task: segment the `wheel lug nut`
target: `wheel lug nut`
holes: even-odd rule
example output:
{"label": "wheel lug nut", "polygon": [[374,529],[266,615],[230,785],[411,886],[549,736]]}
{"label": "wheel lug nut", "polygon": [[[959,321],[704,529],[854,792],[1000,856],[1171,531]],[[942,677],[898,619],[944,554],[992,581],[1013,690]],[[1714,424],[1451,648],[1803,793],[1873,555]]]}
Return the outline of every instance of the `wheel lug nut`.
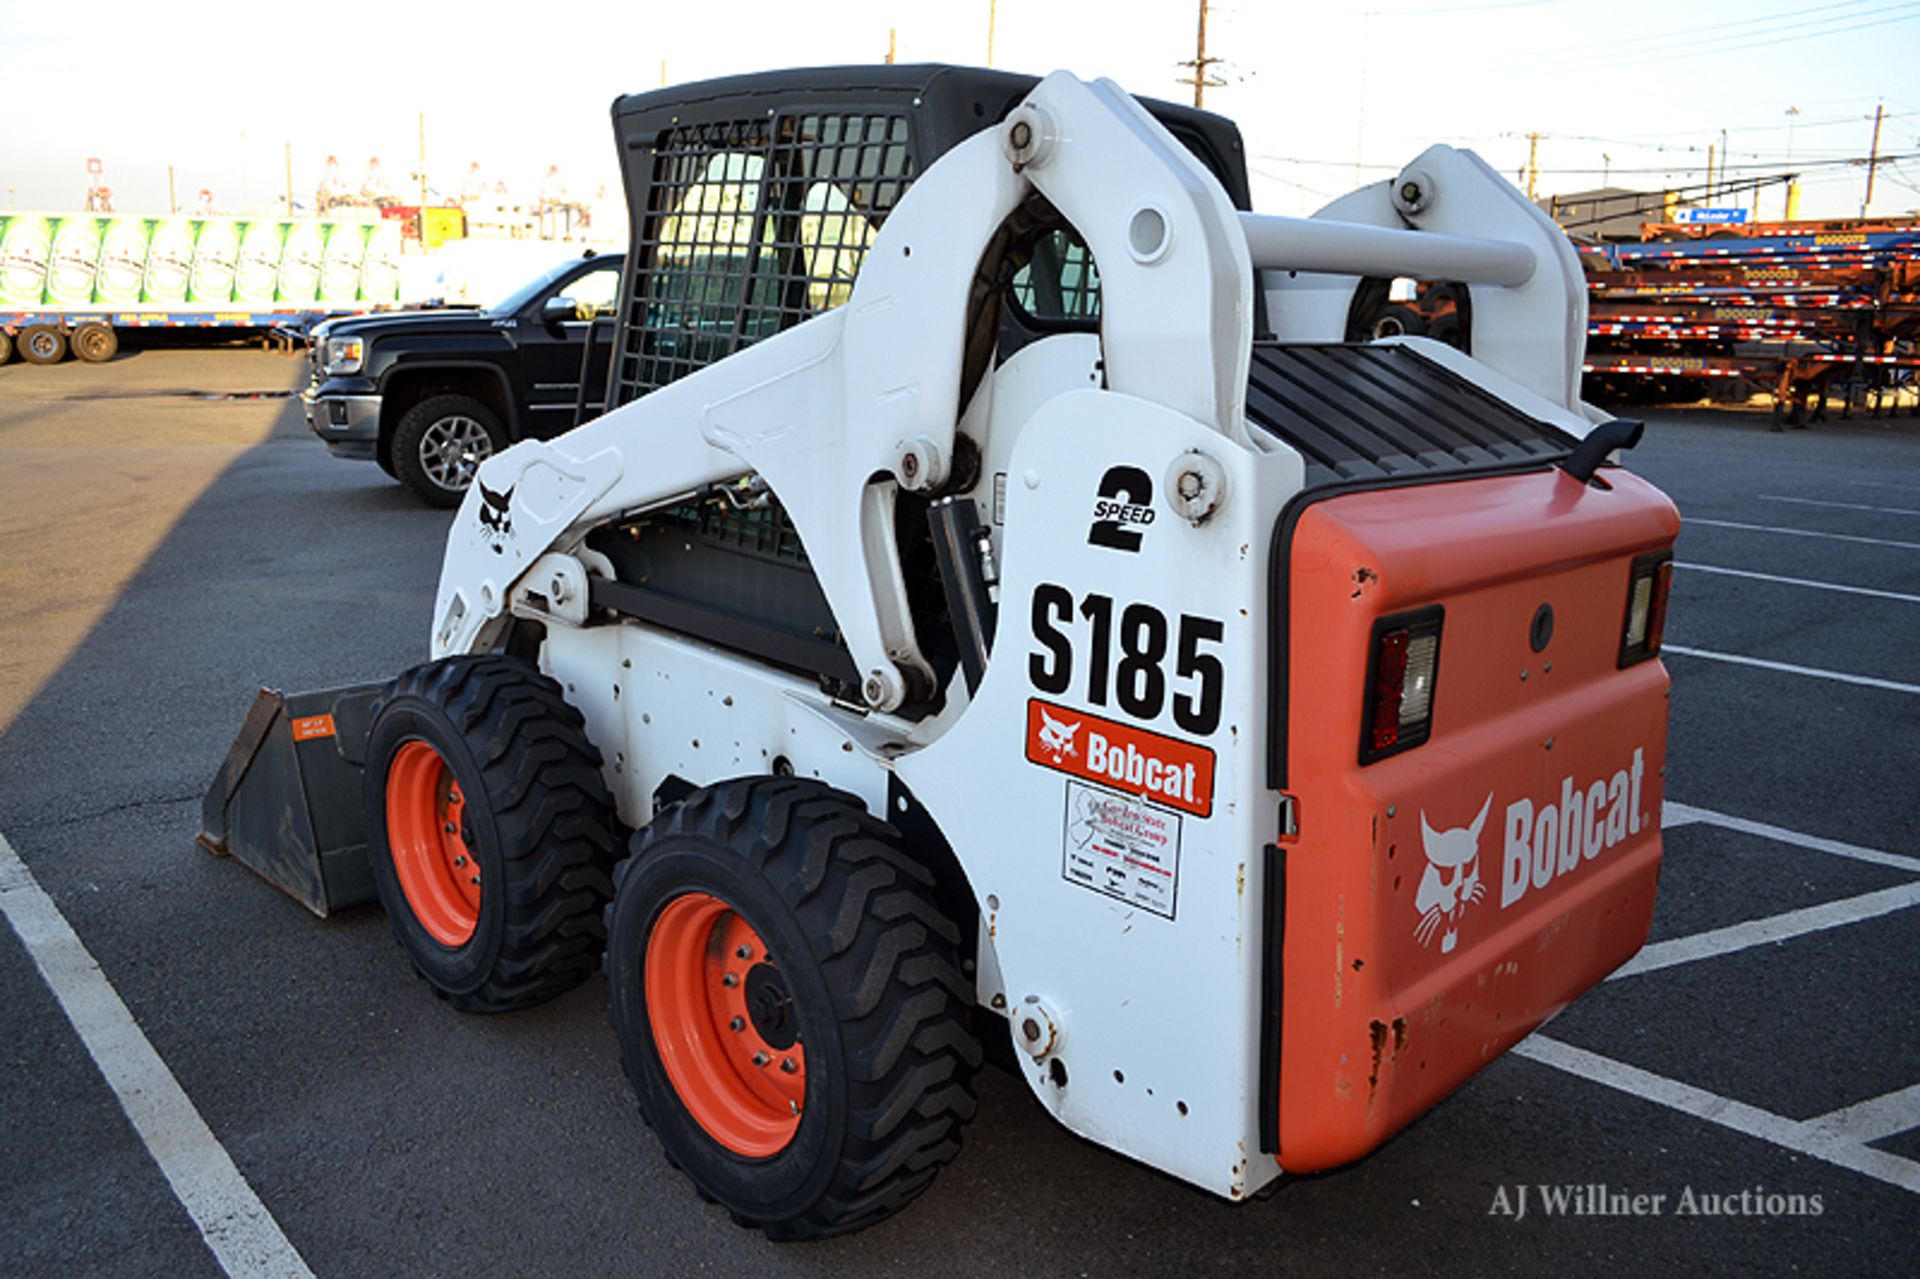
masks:
{"label": "wheel lug nut", "polygon": [[467,857],[464,855],[460,855],[455,858],[455,865],[459,867],[463,867],[467,865]]}
{"label": "wheel lug nut", "polygon": [[758,1051],[753,1054],[752,1060],[754,1065],[760,1067],[764,1067],[770,1060],[770,1055],[763,1051]]}
{"label": "wheel lug nut", "polygon": [[737,957],[743,960],[751,959],[753,953],[752,949],[749,945],[743,944],[737,947],[736,953]]}
{"label": "wheel lug nut", "polygon": [[797,1065],[793,1058],[787,1057],[782,1060],[780,1068],[784,1073],[791,1074],[797,1072]]}
{"label": "wheel lug nut", "polygon": [[475,886],[479,886],[481,882],[481,877],[477,874],[470,877],[470,883]]}
{"label": "wheel lug nut", "polygon": [[446,833],[451,834],[457,833],[457,826],[451,822],[446,823],[444,828]]}
{"label": "wheel lug nut", "polygon": [[730,988],[736,987],[739,983],[739,979],[737,975],[731,972],[728,972],[723,975],[722,982],[723,986]]}
{"label": "wheel lug nut", "polygon": [[729,1025],[731,1030],[735,1032],[740,1032],[744,1030],[746,1024],[744,1018],[735,1015],[730,1021]]}

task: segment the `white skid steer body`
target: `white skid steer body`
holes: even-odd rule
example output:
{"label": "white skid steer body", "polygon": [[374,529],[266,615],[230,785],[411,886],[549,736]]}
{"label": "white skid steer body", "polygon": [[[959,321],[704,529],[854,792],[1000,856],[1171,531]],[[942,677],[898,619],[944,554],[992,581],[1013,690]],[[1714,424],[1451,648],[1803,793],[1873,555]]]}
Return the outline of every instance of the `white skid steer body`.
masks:
{"label": "white skid steer body", "polygon": [[[1276,839],[1281,801],[1265,770],[1271,649],[1267,547],[1278,516],[1305,483],[1302,455],[1249,421],[1245,403],[1258,278],[1282,343],[1340,342],[1355,276],[1419,275],[1474,283],[1474,358],[1424,339],[1405,339],[1461,380],[1578,439],[1593,425],[1578,396],[1585,298],[1576,257],[1559,230],[1474,155],[1435,146],[1394,181],[1354,193],[1314,220],[1238,213],[1215,178],[1122,89],[1056,72],[999,126],[958,145],[920,175],[878,232],[847,302],[547,442],[523,442],[486,462],[451,528],[432,626],[435,657],[492,650],[516,617],[545,627],[540,662],[584,715],[624,822],[642,825],[663,778],[706,784],[790,765],[885,809],[896,778],[940,827],[980,904],[977,1001],[1007,1016],[1032,1093],[1072,1131],[1229,1198],[1247,1197],[1281,1171],[1261,1150],[1262,847]],[[863,705],[833,699],[805,679],[647,624],[595,618],[590,583],[610,571],[585,534],[750,475],[763,479],[792,518],[860,677]],[[934,676],[907,604],[892,519],[895,496],[945,484],[962,434],[980,451],[973,501],[999,567],[997,635],[977,689],[954,674],[938,713],[914,720],[895,713]],[[1085,242],[1100,270],[1101,331],[1046,336],[963,388],[968,295],[981,254],[1010,213],[1037,190]],[[1095,866],[1088,847],[1129,850]]]}

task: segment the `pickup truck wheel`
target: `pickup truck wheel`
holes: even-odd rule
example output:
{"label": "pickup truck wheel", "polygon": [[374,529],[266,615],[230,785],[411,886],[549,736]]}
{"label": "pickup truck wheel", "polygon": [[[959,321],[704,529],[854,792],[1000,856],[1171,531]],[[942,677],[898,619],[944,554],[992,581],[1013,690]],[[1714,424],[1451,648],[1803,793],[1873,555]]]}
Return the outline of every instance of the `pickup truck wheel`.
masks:
{"label": "pickup truck wheel", "polygon": [[897,830],[867,814],[857,799],[810,780],[763,776],[696,790],[634,837],[632,855],[616,869],[616,903],[608,910],[610,1011],[628,1078],[670,1161],[739,1223],[778,1241],[817,1238],[864,1228],[907,1206],[955,1156],[976,1103],[972,1080],[982,1050],[970,1027],[971,985],[961,970],[957,927],[939,910],[928,869],[903,851]]}
{"label": "pickup truck wheel", "polygon": [[80,361],[91,363],[103,363],[111,360],[118,350],[118,340],[114,329],[105,323],[87,322],[73,329],[69,339],[72,352]]}
{"label": "pickup truck wheel", "polygon": [[479,465],[508,443],[505,428],[491,408],[474,398],[454,393],[429,397],[407,411],[400,420],[390,445],[395,476],[422,500],[436,507],[456,507],[472,483]]}
{"label": "pickup truck wheel", "polygon": [[64,359],[68,349],[68,339],[61,329],[50,325],[36,324],[21,328],[16,341],[21,358],[27,363],[39,365],[54,365]]}
{"label": "pickup truck wheel", "polygon": [[604,946],[602,910],[613,894],[610,875],[622,832],[580,713],[563,699],[559,686],[525,662],[501,656],[467,656],[428,663],[400,675],[373,706],[364,777],[370,869],[398,942],[437,993],[462,1012],[498,1012],[536,1004],[570,989],[591,974]]}

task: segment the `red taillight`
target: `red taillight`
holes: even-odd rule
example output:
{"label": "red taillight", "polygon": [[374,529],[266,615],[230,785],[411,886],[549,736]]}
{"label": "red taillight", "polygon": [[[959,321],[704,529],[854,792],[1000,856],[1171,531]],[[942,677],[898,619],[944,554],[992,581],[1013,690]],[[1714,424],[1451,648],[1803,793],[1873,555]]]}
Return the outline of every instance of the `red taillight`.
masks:
{"label": "red taillight", "polygon": [[1360,757],[1362,764],[1425,742],[1430,731],[1443,610],[1438,606],[1382,619],[1374,625],[1368,671],[1367,695],[1364,708]]}
{"label": "red taillight", "polygon": [[1630,575],[1626,610],[1618,665],[1623,668],[1656,655],[1662,642],[1672,570],[1671,551],[1661,551],[1635,560]]}
{"label": "red taillight", "polygon": [[1650,651],[1658,653],[1662,642],[1673,565],[1670,560],[1661,563],[1655,572],[1647,628],[1647,646]]}
{"label": "red taillight", "polygon": [[1389,749],[1398,742],[1400,733],[1400,718],[1409,634],[1405,629],[1380,635],[1376,651],[1373,690],[1373,708],[1369,730],[1372,749],[1377,752]]}

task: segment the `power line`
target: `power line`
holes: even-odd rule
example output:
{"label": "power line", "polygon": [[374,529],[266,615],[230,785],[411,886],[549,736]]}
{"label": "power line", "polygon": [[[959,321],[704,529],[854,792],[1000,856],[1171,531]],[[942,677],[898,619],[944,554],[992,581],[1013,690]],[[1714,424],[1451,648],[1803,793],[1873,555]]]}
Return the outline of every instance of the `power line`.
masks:
{"label": "power line", "polygon": [[1898,10],[1894,15],[1821,30],[1780,35],[1775,38],[1728,43],[1707,42],[1705,48],[1698,42],[1642,52],[1632,52],[1594,60],[1564,60],[1560,63],[1512,68],[1522,74],[1548,74],[1573,69],[1604,70],[1627,66],[1642,66],[1683,59],[1707,58],[1784,43],[1806,41],[1909,21],[1920,16],[1920,4],[1908,3],[1858,14],[1836,15],[1841,19],[1863,17],[1868,13],[1886,13]]}
{"label": "power line", "polygon": [[[1761,30],[1783,22],[1804,25],[1812,14],[1829,13],[1829,17],[1810,19],[1813,23],[1860,17],[1858,10],[1882,0],[1834,0],[1821,5],[1694,26],[1650,31],[1602,41],[1588,41],[1575,45],[1517,54],[1497,61],[1523,64],[1556,62],[1569,58],[1588,59],[1597,54],[1604,60],[1616,56],[1616,52],[1644,47],[1657,49],[1678,40],[1693,44],[1692,37],[1716,34],[1742,28],[1751,28],[1732,38],[1738,38],[1767,33]],[[1830,14],[1835,9],[1852,9],[1854,13]]]}

